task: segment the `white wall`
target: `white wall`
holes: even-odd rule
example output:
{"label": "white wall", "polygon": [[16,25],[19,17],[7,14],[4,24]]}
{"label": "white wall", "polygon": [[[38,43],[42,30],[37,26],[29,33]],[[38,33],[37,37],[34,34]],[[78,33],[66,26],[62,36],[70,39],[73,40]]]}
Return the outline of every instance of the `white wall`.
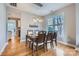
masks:
{"label": "white wall", "polygon": [[39,24],[40,27],[36,28],[30,28],[29,25],[30,23],[31,25],[34,24],[33,19],[34,17],[38,17],[37,16],[29,13],[22,12],[21,15],[21,40],[25,40],[26,38],[27,30],[40,30],[42,25],[40,23],[36,23]]}
{"label": "white wall", "polygon": [[6,27],[6,9],[5,5],[0,3],[0,53],[1,51],[7,40],[6,34],[7,36]]}
{"label": "white wall", "polygon": [[77,3],[76,6],[76,45],[79,49],[79,3]]}

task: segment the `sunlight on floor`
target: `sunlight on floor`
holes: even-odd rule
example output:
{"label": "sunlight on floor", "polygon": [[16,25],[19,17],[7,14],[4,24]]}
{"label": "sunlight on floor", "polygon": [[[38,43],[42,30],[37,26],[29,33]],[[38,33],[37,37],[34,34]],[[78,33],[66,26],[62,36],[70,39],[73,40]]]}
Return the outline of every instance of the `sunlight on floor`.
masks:
{"label": "sunlight on floor", "polygon": [[56,48],[55,47],[56,53],[56,55],[59,56],[64,56],[64,51],[62,49]]}
{"label": "sunlight on floor", "polygon": [[65,52],[64,54],[64,50],[59,48],[54,44],[54,47],[51,49],[51,47],[49,43],[48,45],[48,49],[50,49],[53,51],[55,51],[56,55],[59,56],[64,56]]}

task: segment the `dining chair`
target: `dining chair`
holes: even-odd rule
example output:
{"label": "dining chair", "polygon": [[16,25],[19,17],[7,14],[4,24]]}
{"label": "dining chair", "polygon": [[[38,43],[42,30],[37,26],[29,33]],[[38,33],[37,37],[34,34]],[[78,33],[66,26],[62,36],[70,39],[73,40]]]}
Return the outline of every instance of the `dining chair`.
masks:
{"label": "dining chair", "polygon": [[33,30],[27,30],[26,40],[26,44],[29,43],[29,49],[30,47],[31,41],[29,37],[29,36],[33,35]]}
{"label": "dining chair", "polygon": [[53,42],[54,40],[56,47],[57,45],[57,32],[54,32],[53,35]]}
{"label": "dining chair", "polygon": [[46,50],[47,48],[47,43],[50,43],[51,48],[54,47],[54,41],[56,46],[57,46],[57,32],[48,32],[46,38]]}
{"label": "dining chair", "polygon": [[34,33],[37,37],[39,31],[40,30],[34,30]]}
{"label": "dining chair", "polygon": [[47,43],[50,43],[51,49],[53,45],[53,32],[48,32],[46,36],[46,50],[47,48]]}
{"label": "dining chair", "polygon": [[[36,39],[33,43],[32,46],[32,50],[35,51],[36,50],[38,54],[38,48],[42,45],[45,50],[45,45],[46,47],[45,43],[45,39],[46,33],[45,31],[40,31],[39,30],[38,35]],[[35,50],[34,48],[35,46]]]}
{"label": "dining chair", "polygon": [[28,36],[33,35],[33,30],[27,30],[27,35],[30,35]]}

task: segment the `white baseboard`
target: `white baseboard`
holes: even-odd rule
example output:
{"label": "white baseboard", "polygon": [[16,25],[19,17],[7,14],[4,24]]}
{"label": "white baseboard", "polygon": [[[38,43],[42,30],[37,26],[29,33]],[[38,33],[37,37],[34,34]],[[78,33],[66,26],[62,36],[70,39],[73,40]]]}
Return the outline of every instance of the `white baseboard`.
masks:
{"label": "white baseboard", "polygon": [[60,43],[65,45],[70,46],[75,48],[76,46],[72,44],[66,43],[67,42],[57,41]]}
{"label": "white baseboard", "polygon": [[6,42],[0,52],[0,56],[1,55],[8,44],[8,42]]}
{"label": "white baseboard", "polygon": [[79,48],[77,47],[74,49],[77,51],[79,51]]}

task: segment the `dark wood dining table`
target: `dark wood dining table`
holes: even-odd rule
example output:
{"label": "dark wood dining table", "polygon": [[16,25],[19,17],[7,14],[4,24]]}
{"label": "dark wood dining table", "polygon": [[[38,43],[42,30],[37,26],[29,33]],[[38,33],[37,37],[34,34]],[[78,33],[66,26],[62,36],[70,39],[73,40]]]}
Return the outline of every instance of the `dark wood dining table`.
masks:
{"label": "dark wood dining table", "polygon": [[34,41],[39,37],[36,35],[26,35],[26,44],[28,39],[32,41]]}

